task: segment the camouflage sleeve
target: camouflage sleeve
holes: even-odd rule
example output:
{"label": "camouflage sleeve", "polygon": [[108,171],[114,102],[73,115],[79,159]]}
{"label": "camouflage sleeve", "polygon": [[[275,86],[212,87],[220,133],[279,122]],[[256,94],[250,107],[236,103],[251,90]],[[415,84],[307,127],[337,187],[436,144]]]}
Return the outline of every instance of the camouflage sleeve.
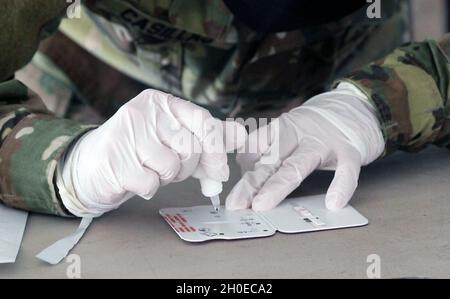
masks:
{"label": "camouflage sleeve", "polygon": [[440,42],[434,41],[429,41],[407,44],[397,49],[384,58],[355,71],[341,81],[348,81],[359,87],[368,97],[376,108],[386,143],[385,155],[397,149],[409,151],[417,151],[432,143],[450,148],[450,105],[449,101],[450,89],[450,34],[447,34]]}
{"label": "camouflage sleeve", "polygon": [[30,91],[20,82],[15,79],[0,83],[0,201],[9,206],[30,211],[63,216],[72,216],[69,212],[65,209],[58,195],[54,182],[54,175],[57,163],[61,155],[72,141],[91,128],[70,120],[56,118],[47,110],[38,96]]}

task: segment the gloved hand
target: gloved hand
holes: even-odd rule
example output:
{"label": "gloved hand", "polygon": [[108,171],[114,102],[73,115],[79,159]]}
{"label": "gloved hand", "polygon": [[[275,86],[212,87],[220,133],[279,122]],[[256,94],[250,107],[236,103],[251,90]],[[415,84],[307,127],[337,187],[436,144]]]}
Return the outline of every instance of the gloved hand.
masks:
{"label": "gloved hand", "polygon": [[[146,90],[120,108],[116,114],[98,128],[86,134],[72,146],[58,166],[56,182],[65,207],[76,216],[98,216],[119,206],[135,194],[147,199],[152,198],[160,186],[186,179],[199,169],[209,178],[220,182],[228,180],[229,170],[227,163],[227,152],[244,143],[246,135],[244,127],[234,122],[223,122],[213,118],[208,111],[194,104],[156,90]],[[224,137],[225,132],[231,134]]]}
{"label": "gloved hand", "polygon": [[273,121],[268,125],[250,133],[246,153],[238,154],[237,160],[241,167],[243,176],[232,190],[227,199],[226,208],[232,210],[250,208],[259,211],[268,210],[276,206],[301,184],[304,179],[316,169],[324,169],[335,170],[334,178],[327,192],[325,203],[327,208],[333,210],[343,208],[351,198],[357,186],[361,166],[368,164],[381,155],[384,149],[384,141],[378,120],[375,115],[375,109],[369,102],[366,96],[350,83],[341,83],[335,90],[317,96]]}

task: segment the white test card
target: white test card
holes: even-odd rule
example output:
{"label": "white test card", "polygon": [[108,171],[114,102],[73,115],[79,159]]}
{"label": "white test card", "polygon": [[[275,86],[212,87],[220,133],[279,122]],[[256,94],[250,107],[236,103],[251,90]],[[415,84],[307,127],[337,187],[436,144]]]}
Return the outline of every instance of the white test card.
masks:
{"label": "white test card", "polygon": [[285,233],[298,233],[325,230],[354,227],[363,226],[369,223],[368,219],[363,216],[356,210],[352,207],[348,205],[342,209],[335,211],[328,210],[325,205],[325,194],[287,199],[274,209],[258,213],[266,218],[268,222],[280,232]]}
{"label": "white test card", "polygon": [[171,208],[161,209],[159,213],[175,231],[181,239],[190,242],[199,242],[222,239],[240,239],[264,237],[270,236],[275,233],[275,229],[256,213],[251,210],[227,211],[223,205],[217,213],[210,204],[207,206],[199,206],[187,208]]}

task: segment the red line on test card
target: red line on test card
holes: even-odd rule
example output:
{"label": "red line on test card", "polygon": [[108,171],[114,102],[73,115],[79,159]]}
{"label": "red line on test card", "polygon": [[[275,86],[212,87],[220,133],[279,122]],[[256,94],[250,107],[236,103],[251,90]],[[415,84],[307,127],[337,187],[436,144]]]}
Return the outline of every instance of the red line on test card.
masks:
{"label": "red line on test card", "polygon": [[177,214],[177,215],[183,222],[187,222],[187,221],[181,214]]}
{"label": "red line on test card", "polygon": [[175,224],[176,222],[172,217],[171,215],[167,215],[168,218],[170,222]]}
{"label": "red line on test card", "polygon": [[173,215],[167,214],[164,217],[174,229],[178,232],[188,233],[189,232],[196,232],[196,229],[188,224],[188,221],[180,214]]}

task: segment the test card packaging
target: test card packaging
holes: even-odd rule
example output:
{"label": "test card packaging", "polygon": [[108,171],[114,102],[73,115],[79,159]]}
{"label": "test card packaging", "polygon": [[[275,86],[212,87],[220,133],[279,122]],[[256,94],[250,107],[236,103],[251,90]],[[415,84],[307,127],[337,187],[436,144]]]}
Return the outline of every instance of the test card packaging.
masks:
{"label": "test card packaging", "polygon": [[277,231],[290,234],[326,230],[364,226],[368,224],[368,220],[352,207],[348,206],[338,211],[331,211],[325,208],[324,195],[316,195],[297,198],[287,199],[277,207],[269,211],[261,212],[256,212],[250,209],[234,211],[228,211],[222,207],[217,213],[210,205],[185,208],[168,208],[159,210],[160,214],[179,236],[183,240],[189,242],[200,242],[223,239],[228,240],[266,237],[274,235]]}

